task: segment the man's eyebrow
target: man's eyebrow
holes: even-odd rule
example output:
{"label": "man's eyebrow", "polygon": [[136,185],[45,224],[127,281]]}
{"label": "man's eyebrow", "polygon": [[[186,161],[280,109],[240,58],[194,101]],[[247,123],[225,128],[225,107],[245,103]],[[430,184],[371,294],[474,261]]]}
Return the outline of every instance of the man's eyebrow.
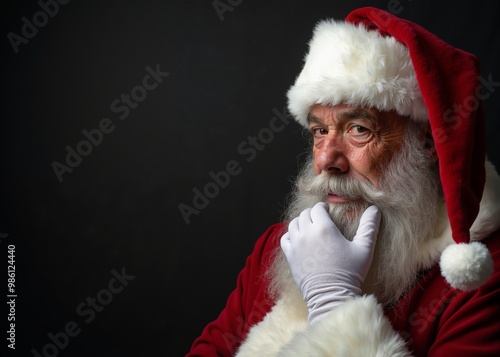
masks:
{"label": "man's eyebrow", "polygon": [[308,113],[307,120],[308,123],[316,123],[321,124],[322,122],[322,120],[313,114],[312,113]]}

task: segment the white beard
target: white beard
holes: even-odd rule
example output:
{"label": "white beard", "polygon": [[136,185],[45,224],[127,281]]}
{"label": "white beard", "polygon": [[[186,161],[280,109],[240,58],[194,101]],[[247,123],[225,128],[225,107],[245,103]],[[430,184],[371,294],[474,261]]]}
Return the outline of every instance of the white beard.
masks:
{"label": "white beard", "polygon": [[[407,124],[403,147],[393,158],[383,174],[379,190],[369,183],[347,178],[341,175],[320,174],[315,176],[312,167],[313,162],[311,157],[298,175],[294,191],[290,197],[291,201],[285,213],[284,221],[289,221],[297,216],[304,210],[321,201],[325,202],[329,191],[345,197],[361,198],[363,203],[347,204],[330,204],[330,214],[332,219],[347,239],[352,240],[356,232],[361,215],[368,206],[377,205],[381,210],[382,218],[373,261],[362,288],[363,293],[375,295],[380,303],[387,305],[394,303],[414,284],[418,273],[422,267],[415,257],[422,243],[431,238],[436,219],[439,204],[442,199],[440,183],[436,165],[432,161],[429,153],[418,138],[419,130],[415,124]],[[274,262],[269,272],[270,284],[270,292],[274,297],[300,294],[291,274],[289,266],[281,249],[276,249]]]}

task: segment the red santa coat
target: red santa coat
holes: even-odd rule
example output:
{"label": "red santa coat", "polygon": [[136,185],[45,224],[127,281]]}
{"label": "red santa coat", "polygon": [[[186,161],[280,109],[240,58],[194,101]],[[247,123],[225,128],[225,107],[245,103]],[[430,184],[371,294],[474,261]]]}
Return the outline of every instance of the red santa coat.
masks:
{"label": "red santa coat", "polygon": [[[487,181],[479,215],[470,232],[474,240],[481,240],[490,250],[494,263],[494,272],[489,281],[478,289],[468,292],[452,289],[441,275],[437,261],[434,266],[423,273],[417,283],[395,306],[383,308],[372,295],[354,298],[333,309],[328,315],[312,326],[307,326],[307,309],[303,301],[294,298],[271,301],[266,292],[268,281],[263,277],[286,226],[282,224],[272,225],[257,241],[253,251],[239,275],[236,288],[228,298],[226,306],[217,319],[206,326],[201,335],[194,342],[188,356],[321,356],[500,356],[500,179],[490,166]],[[448,228],[435,240],[442,243],[428,249],[440,251],[447,244],[453,242]]]}

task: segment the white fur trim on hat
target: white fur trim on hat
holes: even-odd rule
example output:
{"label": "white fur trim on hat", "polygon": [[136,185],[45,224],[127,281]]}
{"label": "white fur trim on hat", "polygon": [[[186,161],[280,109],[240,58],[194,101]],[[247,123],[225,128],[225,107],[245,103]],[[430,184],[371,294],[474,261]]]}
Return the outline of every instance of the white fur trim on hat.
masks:
{"label": "white fur trim on hat", "polygon": [[383,37],[376,31],[369,31],[362,25],[326,20],[319,22],[314,31],[313,37],[309,44],[309,52],[306,57],[304,66],[294,85],[288,91],[288,106],[290,111],[301,125],[308,126],[307,117],[311,106],[315,104],[332,105],[342,104],[373,107],[384,111],[394,110],[400,114],[418,120],[428,121],[427,111],[417,81],[413,65],[407,47],[390,36]]}
{"label": "white fur trim on hat", "polygon": [[445,248],[441,255],[440,262],[441,273],[448,283],[454,288],[467,291],[476,289],[486,282],[493,272],[493,263],[491,255],[486,246],[482,243],[476,241],[468,243],[452,244]]}

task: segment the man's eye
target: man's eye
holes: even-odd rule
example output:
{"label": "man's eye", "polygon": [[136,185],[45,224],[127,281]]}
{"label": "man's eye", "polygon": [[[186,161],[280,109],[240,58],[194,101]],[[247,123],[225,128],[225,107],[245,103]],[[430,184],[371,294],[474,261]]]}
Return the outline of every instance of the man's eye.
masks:
{"label": "man's eye", "polygon": [[320,137],[326,135],[327,135],[328,131],[326,129],[322,128],[312,128],[311,130],[314,137]]}
{"label": "man's eye", "polygon": [[373,132],[368,128],[360,125],[354,124],[353,124],[348,127],[347,134],[349,135],[347,136],[352,143],[359,144],[364,144],[370,141],[371,140],[373,136]]}
{"label": "man's eye", "polygon": [[352,125],[349,131],[354,135],[359,135],[364,134],[369,132],[369,129],[366,128],[362,126],[358,125]]}

